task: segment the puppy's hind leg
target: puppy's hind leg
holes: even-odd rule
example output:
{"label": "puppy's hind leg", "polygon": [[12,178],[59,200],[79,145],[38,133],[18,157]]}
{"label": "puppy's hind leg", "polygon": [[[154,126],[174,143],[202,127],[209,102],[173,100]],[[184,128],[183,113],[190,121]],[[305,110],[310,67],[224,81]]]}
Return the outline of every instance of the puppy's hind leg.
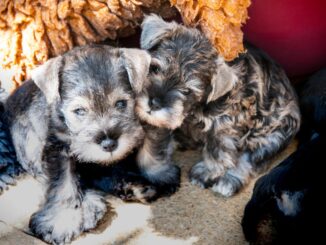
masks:
{"label": "puppy's hind leg", "polygon": [[138,164],[143,175],[146,179],[156,187],[157,193],[156,197],[163,195],[168,195],[173,193],[179,188],[180,184],[180,168],[172,163],[171,155],[173,150],[172,147],[172,134],[170,130],[161,128],[155,128],[151,126],[145,127],[146,136],[143,145],[139,151],[137,158]]}
{"label": "puppy's hind leg", "polygon": [[250,180],[251,176],[253,175],[267,163],[268,163],[267,159],[272,156],[283,148],[286,144],[289,139],[283,135],[279,130],[269,135],[261,137],[262,138],[256,137],[254,140],[260,143],[253,143],[255,149],[242,153],[242,154],[237,161],[236,165],[225,172],[225,174],[216,179],[212,187],[212,190],[224,196],[229,197],[235,194],[241,190]]}
{"label": "puppy's hind leg", "polygon": [[284,111],[290,111],[278,119],[279,126],[272,127],[267,133],[264,129],[264,127],[260,130],[256,130],[255,134],[251,135],[251,137],[247,139],[248,151],[250,154],[251,161],[253,166],[258,170],[265,167],[265,163],[269,163],[266,160],[273,156],[280,151],[286,147],[294,137],[299,130],[300,126],[300,115],[299,110],[295,103],[293,102],[288,105],[289,108]]}
{"label": "puppy's hind leg", "polygon": [[269,132],[265,132],[264,128],[260,131],[256,130],[255,134],[247,138],[247,147],[246,151],[239,159],[235,167],[229,169],[224,175],[217,179],[216,183],[213,186],[213,190],[225,196],[231,196],[239,191],[243,186],[247,184],[254,173],[265,168],[267,163],[269,163],[268,159],[286,147],[299,129],[300,123],[299,113],[294,108],[292,113],[284,116],[280,121],[280,125]]}

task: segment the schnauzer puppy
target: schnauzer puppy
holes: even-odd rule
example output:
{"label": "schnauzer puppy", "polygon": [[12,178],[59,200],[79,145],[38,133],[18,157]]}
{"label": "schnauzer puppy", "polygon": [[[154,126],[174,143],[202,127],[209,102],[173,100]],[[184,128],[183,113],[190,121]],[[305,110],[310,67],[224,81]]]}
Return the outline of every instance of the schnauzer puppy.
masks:
{"label": "schnauzer puppy", "polygon": [[225,196],[231,196],[242,188],[248,181],[253,173],[264,166],[267,158],[279,151],[287,145],[297,132],[300,124],[300,114],[295,93],[288,80],[283,70],[266,55],[253,47],[247,46],[248,51],[231,63],[225,62],[210,43],[198,30],[185,27],[174,22],[169,23],[165,22],[158,16],[152,15],[146,18],[142,24],[141,47],[149,52],[152,57],[149,76],[149,82],[143,84],[143,92],[137,98],[136,111],[141,119],[157,128],[175,130],[175,137],[180,143],[182,147],[203,147],[203,160],[193,166],[190,175],[191,182],[205,188],[209,188]]}
{"label": "schnauzer puppy", "polygon": [[324,152],[326,141],[325,127],[326,123],[326,68],[312,77],[304,86],[300,101],[302,112],[303,123],[300,132],[304,130],[304,134],[310,133],[310,139],[301,143],[297,151],[276,167],[268,174],[262,177],[256,182],[251,199],[246,206],[242,221],[242,225],[245,236],[248,241],[258,242],[262,239],[261,233],[258,228],[263,220],[270,218],[273,220],[273,227],[276,232],[272,240],[276,244],[286,244],[290,243],[306,244],[315,242],[319,243],[323,237],[323,233],[319,222],[325,215],[325,201],[322,201],[320,195],[324,190],[324,180],[323,182],[325,168],[324,163],[325,159]]}
{"label": "schnauzer puppy", "polygon": [[58,244],[68,242],[84,231],[94,228],[108,209],[101,195],[95,191],[82,189],[75,171],[76,163],[91,162],[103,165],[108,165],[123,158],[142,142],[144,135],[143,129],[134,113],[134,91],[139,90],[148,70],[150,57],[145,51],[133,49],[119,49],[106,46],[99,46],[94,45],[76,48],[61,56],[51,59],[33,71],[31,80],[27,81],[10,96],[6,102],[6,121],[9,126],[18,160],[24,169],[35,176],[41,176],[49,183],[44,204],[31,218],[30,227],[33,232],[47,242]]}

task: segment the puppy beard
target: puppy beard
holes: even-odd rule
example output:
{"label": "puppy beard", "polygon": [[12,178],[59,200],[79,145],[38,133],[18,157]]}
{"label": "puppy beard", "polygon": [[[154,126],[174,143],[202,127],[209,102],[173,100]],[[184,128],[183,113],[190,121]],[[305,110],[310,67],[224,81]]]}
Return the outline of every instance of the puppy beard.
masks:
{"label": "puppy beard", "polygon": [[118,146],[114,151],[110,152],[104,151],[101,146],[93,142],[92,140],[86,141],[73,140],[71,146],[71,150],[73,154],[77,157],[79,161],[94,162],[105,164],[109,164],[117,161],[122,159],[130,153],[135,148],[141,143],[144,137],[144,133],[141,127],[131,128],[130,133],[126,134],[126,133],[121,135],[118,140]]}
{"label": "puppy beard", "polygon": [[136,109],[135,109],[140,119],[151,125],[161,128],[167,128],[173,130],[181,126],[185,117],[183,113],[184,109],[182,101],[176,101],[172,107],[165,107],[159,110],[151,110],[148,103],[149,101],[148,97],[142,96],[137,99]]}

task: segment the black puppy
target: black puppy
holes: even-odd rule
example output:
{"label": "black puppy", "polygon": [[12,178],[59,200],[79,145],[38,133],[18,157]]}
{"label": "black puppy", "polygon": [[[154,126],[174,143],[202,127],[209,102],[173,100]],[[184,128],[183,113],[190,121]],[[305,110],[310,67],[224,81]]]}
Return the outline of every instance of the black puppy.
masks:
{"label": "black puppy", "polygon": [[301,129],[301,141],[298,150],[276,167],[268,174],[260,178],[255,185],[252,197],[246,206],[242,222],[242,226],[245,236],[248,241],[266,244],[266,240],[260,242],[258,229],[259,225],[267,216],[272,217],[274,228],[276,232],[272,243],[278,244],[293,243],[307,244],[312,242],[325,240],[322,235],[322,229],[319,221],[325,216],[324,202],[321,196],[324,191],[324,184],[323,177],[325,169],[325,157],[324,153],[326,140],[325,128],[326,122],[326,69],[323,69],[310,78],[304,87],[300,97],[301,107],[303,119],[303,125]]}

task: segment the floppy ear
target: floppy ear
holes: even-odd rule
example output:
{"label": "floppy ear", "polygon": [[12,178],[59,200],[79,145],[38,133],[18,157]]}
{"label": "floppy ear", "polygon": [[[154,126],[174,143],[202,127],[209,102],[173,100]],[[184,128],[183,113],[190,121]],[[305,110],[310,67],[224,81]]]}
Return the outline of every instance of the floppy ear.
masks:
{"label": "floppy ear", "polygon": [[208,96],[207,101],[207,103],[214,101],[220,97],[224,95],[232,89],[236,83],[238,79],[238,78],[235,72],[232,68],[228,66],[222,58],[217,59],[217,67],[216,72],[213,76],[211,80],[211,91]]}
{"label": "floppy ear", "polygon": [[147,76],[149,72],[150,63],[151,61],[151,57],[146,51],[138,49],[126,48],[121,48],[121,57],[122,55],[124,65],[127,71],[130,83],[133,90],[137,93],[141,92],[147,79]]}
{"label": "floppy ear", "polygon": [[62,62],[62,56],[58,56],[60,57],[53,58],[49,60],[42,65],[34,69],[31,73],[31,77],[34,82],[44,94],[48,103],[49,104],[50,104],[56,100],[59,96],[59,72]]}
{"label": "floppy ear", "polygon": [[156,15],[152,14],[153,15],[146,16],[142,24],[142,28],[141,37],[140,41],[142,50],[143,49],[149,49],[156,45],[162,38],[167,37],[172,33],[170,32],[177,28],[178,24],[174,22],[166,22],[160,17]]}

